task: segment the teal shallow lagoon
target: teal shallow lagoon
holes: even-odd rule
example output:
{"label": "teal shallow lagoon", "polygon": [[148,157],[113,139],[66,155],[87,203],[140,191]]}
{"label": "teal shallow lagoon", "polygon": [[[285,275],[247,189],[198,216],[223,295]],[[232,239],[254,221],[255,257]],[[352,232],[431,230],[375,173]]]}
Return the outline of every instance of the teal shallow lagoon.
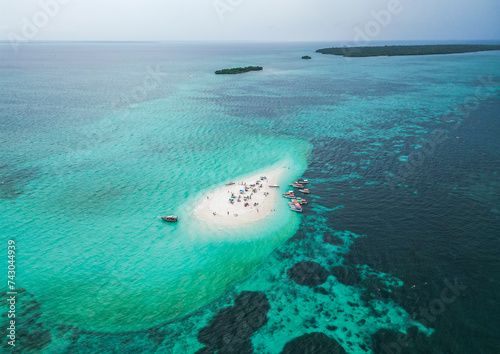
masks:
{"label": "teal shallow lagoon", "polygon": [[[207,131],[202,127],[196,129],[197,116],[178,118],[166,112],[174,105],[168,101],[156,101],[134,110],[134,115],[109,119],[121,119],[114,131],[102,131],[99,126],[84,126],[90,136],[93,130],[107,137],[108,141],[40,161],[30,166],[44,172],[44,168],[50,169],[53,175],[42,184],[26,185],[33,192],[28,196],[20,197],[16,203],[16,212],[11,215],[12,224],[23,223],[16,237],[19,243],[25,245],[26,270],[37,269],[37,277],[20,271],[24,286],[32,290],[45,305],[45,315],[55,322],[76,325],[90,330],[111,331],[134,330],[163,323],[181,316],[214,299],[235,282],[242,279],[274,249],[297,230],[299,218],[278,206],[278,212],[259,222],[234,230],[208,228],[193,217],[193,207],[202,194],[209,189],[227,182],[228,176],[236,180],[240,175],[260,170],[284,160],[288,168],[282,183],[299,177],[306,168],[309,144],[289,138],[279,138],[255,134],[243,134],[239,128],[228,134],[226,129],[215,127]],[[178,213],[182,221],[177,225],[164,225],[157,217],[165,211]]]}

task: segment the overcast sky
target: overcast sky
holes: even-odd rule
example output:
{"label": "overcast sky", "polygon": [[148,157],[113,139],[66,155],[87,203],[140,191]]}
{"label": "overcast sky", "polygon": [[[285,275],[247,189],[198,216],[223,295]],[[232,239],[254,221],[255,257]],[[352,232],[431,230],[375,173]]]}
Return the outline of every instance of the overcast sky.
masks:
{"label": "overcast sky", "polygon": [[0,40],[18,39],[45,40],[229,40],[288,41],[350,41],[361,38],[375,40],[457,40],[500,39],[500,0],[494,0],[340,0],[0,0]]}

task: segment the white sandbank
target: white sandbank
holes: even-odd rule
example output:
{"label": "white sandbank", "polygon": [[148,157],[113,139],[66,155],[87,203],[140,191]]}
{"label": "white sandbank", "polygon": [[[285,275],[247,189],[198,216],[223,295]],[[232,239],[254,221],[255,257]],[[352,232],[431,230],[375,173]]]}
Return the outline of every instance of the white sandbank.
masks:
{"label": "white sandbank", "polygon": [[[206,195],[196,205],[194,215],[198,218],[202,220],[222,225],[235,226],[257,221],[266,217],[271,213],[275,212],[277,196],[287,190],[287,186],[279,186],[282,188],[271,188],[270,185],[277,185],[282,174],[289,170],[283,166],[279,168],[260,172],[244,179],[234,180],[235,185],[225,185]],[[232,194],[236,197],[232,205],[229,200]],[[251,184],[256,184],[257,180],[261,186],[250,187]],[[241,194],[240,190],[245,190],[245,183],[249,190]],[[251,199],[245,200],[244,197],[249,197],[250,195]],[[241,202],[237,201],[239,196],[241,196]],[[263,180],[259,179],[264,176],[267,178]],[[245,203],[249,204],[245,208]],[[255,207],[254,203],[259,203]]]}

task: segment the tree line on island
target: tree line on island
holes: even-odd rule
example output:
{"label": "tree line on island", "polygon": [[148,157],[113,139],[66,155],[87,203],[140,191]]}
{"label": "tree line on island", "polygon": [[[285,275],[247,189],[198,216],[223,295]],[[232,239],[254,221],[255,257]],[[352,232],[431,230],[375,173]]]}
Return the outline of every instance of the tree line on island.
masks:
{"label": "tree line on island", "polygon": [[[317,53],[342,56],[347,57],[364,57],[387,56],[408,56],[425,55],[448,54],[455,54],[475,52],[500,50],[500,45],[461,44],[451,44],[449,45],[404,45],[382,46],[339,47],[326,48],[316,50]],[[215,71],[215,74],[239,74],[254,71],[260,71],[264,68],[260,66],[250,66],[246,67],[241,67],[225,69]],[[312,59],[307,54],[301,59]]]}
{"label": "tree line on island", "polygon": [[337,55],[347,57],[362,57],[385,56],[398,56],[421,55],[450,54],[455,54],[464,53],[485,51],[500,50],[500,45],[405,45],[400,46],[374,46],[352,47],[338,47],[319,49],[315,52],[324,54]]}
{"label": "tree line on island", "polygon": [[249,66],[247,67],[241,67],[228,69],[224,69],[215,71],[215,74],[237,74],[244,73],[252,71],[258,71],[263,70],[263,67],[257,66]]}
{"label": "tree line on island", "polygon": [[[263,70],[263,67],[259,66],[250,66],[246,67],[241,67],[225,69],[215,71],[215,74],[239,74],[248,72],[253,71],[259,71]],[[302,59],[311,59],[311,57],[306,55],[307,56],[302,56]]]}

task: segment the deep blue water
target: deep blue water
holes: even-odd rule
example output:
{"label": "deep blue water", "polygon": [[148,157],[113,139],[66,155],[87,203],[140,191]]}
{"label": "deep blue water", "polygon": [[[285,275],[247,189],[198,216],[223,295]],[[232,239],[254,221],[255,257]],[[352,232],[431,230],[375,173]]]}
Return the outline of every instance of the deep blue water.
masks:
{"label": "deep blue water", "polygon": [[[353,264],[367,264],[378,270],[391,273],[405,282],[403,294],[396,297],[395,301],[411,313],[417,313],[418,319],[425,319],[421,312],[422,308],[428,308],[433,300],[439,299],[445,286],[444,280],[456,279],[466,287],[460,296],[436,316],[430,315],[427,321],[436,331],[431,337],[424,339],[419,338],[416,347],[407,352],[452,353],[496,353],[500,348],[500,340],[497,329],[499,325],[496,294],[499,285],[500,255],[499,227],[500,223],[499,204],[499,132],[498,109],[500,100],[494,98],[486,102],[459,127],[448,134],[448,138],[437,146],[434,153],[426,157],[415,173],[404,181],[411,189],[397,188],[389,194],[385,188],[361,188],[347,198],[337,195],[346,207],[337,214],[332,227],[371,235],[358,240],[347,257]],[[355,213],[348,213],[347,209],[356,209]],[[378,198],[383,203],[376,203],[374,198]],[[418,194],[413,194],[412,189],[418,190]]]}
{"label": "deep blue water", "polygon": [[[173,353],[250,352],[265,353],[298,352],[330,353],[334,352],[495,353],[500,351],[498,296],[500,289],[500,138],[500,53],[492,52],[444,56],[347,59],[313,53],[328,44],[45,43],[23,45],[17,56],[7,44],[0,44],[0,182],[3,241],[14,237],[18,243],[18,283],[27,290],[19,295],[19,348],[39,352],[160,352]],[[162,228],[150,216],[164,209],[165,201],[187,215],[193,200],[207,188],[219,185],[221,176],[237,175],[295,157],[293,167],[311,181],[310,203],[300,219],[291,219],[286,210],[275,220],[222,239],[223,230],[205,229],[188,221],[173,229]],[[264,72],[227,77],[213,76],[213,70],[241,65],[263,65]],[[143,79],[151,70],[159,72],[157,84],[144,89]],[[398,341],[397,331],[410,334],[406,344]],[[314,57],[309,61],[299,60],[306,53]]]}

